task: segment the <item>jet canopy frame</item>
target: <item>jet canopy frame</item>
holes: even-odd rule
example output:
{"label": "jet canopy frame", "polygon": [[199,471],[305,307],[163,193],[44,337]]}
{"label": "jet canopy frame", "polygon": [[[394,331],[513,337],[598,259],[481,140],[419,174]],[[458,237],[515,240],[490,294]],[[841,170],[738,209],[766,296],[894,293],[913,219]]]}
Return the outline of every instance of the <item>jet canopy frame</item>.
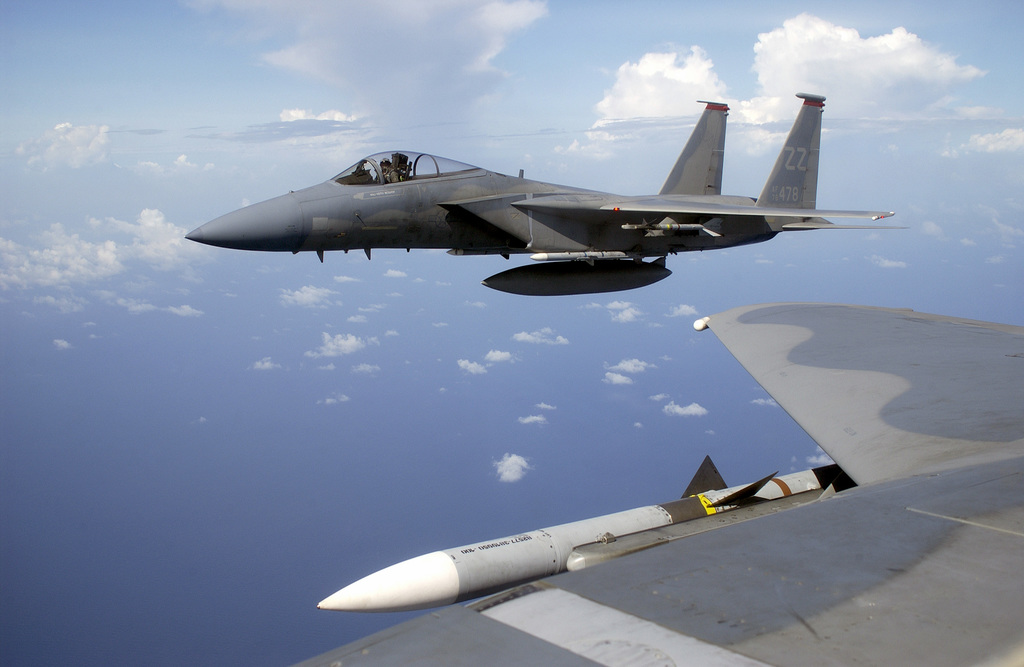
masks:
{"label": "jet canopy frame", "polygon": [[420,179],[435,178],[461,172],[476,170],[481,168],[447,158],[423,153],[404,151],[385,151],[365,157],[333,178],[333,181],[341,185],[382,185]]}

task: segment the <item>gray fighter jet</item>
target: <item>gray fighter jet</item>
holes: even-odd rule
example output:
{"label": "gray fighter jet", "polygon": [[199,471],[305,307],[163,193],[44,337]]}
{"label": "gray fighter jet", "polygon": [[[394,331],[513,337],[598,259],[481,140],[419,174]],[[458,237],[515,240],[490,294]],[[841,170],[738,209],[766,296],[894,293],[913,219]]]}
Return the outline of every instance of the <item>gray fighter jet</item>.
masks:
{"label": "gray fighter jet", "polygon": [[190,232],[187,239],[215,246],[247,250],[315,252],[323,262],[324,251],[361,249],[369,256],[372,248],[447,248],[452,255],[474,255],[528,253],[539,263],[508,270],[485,279],[483,285],[505,292],[532,295],[556,295],[607,292],[642,287],[669,276],[665,256],[686,251],[716,249],[767,241],[782,231],[836,228],[825,217],[885,218],[893,212],[825,210],[815,208],[821,121],[825,97],[800,93],[803,104],[761,194],[756,198],[721,195],[727,105],[709,102],[659,194],[652,196],[621,196],[508,176],[436,156],[406,151],[390,151],[368,156],[328,181],[229,213]]}

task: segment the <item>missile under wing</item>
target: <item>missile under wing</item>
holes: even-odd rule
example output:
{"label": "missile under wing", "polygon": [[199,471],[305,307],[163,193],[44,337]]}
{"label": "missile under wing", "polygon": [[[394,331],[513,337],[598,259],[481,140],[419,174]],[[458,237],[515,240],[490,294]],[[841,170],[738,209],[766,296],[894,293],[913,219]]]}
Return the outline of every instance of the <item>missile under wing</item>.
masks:
{"label": "missile under wing", "polygon": [[710,328],[753,376],[842,467],[859,486],[793,508],[704,531],[592,567],[520,586],[466,606],[453,605],[310,660],[302,664],[518,664],[529,654],[531,662],[558,665],[594,664],[839,664],[1018,665],[1024,663],[1024,435],[1024,328],[893,309],[827,304],[772,304],[737,308],[699,321],[698,329]]}

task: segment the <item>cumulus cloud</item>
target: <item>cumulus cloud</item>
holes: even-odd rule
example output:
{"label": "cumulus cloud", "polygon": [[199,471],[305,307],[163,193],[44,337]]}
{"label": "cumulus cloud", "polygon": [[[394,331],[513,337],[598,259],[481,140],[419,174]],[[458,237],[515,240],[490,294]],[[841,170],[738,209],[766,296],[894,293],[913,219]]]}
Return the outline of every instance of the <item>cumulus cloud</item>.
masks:
{"label": "cumulus cloud", "polygon": [[280,289],[280,300],[283,305],[288,306],[296,306],[310,308],[325,308],[331,303],[330,298],[338,293],[327,288],[308,285],[295,290]]}
{"label": "cumulus cloud", "polygon": [[[863,38],[857,30],[837,25],[806,12],[783,22],[782,26],[760,35],[754,47],[755,55],[754,67],[764,99],[751,101],[748,106],[759,104],[763,110],[772,108],[771,98],[790,101],[794,91],[816,92],[834,97],[831,103],[836,112],[875,115],[884,109],[888,115],[903,112],[918,112],[947,104],[949,89],[984,75],[984,71],[969,65],[958,65],[955,56],[944,53],[902,27],[896,27],[886,34]],[[779,118],[768,110],[766,121]]]}
{"label": "cumulus cloud", "polygon": [[633,379],[625,375],[613,372],[606,372],[604,376],[603,382],[614,385],[630,385],[634,383]]}
{"label": "cumulus cloud", "polygon": [[167,307],[166,310],[171,313],[183,317],[198,317],[204,315],[203,311],[199,310],[188,305],[176,306],[178,307],[173,306]]}
{"label": "cumulus cloud", "polygon": [[527,471],[532,469],[527,459],[520,455],[516,454],[505,453],[501,460],[492,462],[498,478],[502,482],[517,482],[525,475]]}
{"label": "cumulus cloud", "polygon": [[1024,151],[1024,129],[1018,128],[1007,128],[1001,132],[988,134],[973,134],[963,148],[968,151],[993,153],[998,152],[1007,152]]}
{"label": "cumulus cloud", "polygon": [[334,405],[350,401],[350,397],[341,393],[335,393],[323,399],[319,399],[317,402],[318,405]]}
{"label": "cumulus cloud", "polygon": [[873,255],[867,258],[870,262],[882,268],[907,268],[907,262],[896,260],[891,260],[878,255]]}
{"label": "cumulus cloud", "polygon": [[613,301],[605,305],[611,315],[612,322],[627,323],[636,321],[643,315],[643,311],[639,310],[633,303],[626,301]]}
{"label": "cumulus cloud", "polygon": [[63,166],[77,168],[106,161],[109,148],[109,127],[105,125],[74,126],[71,122],[64,122],[47,131],[39,138],[22,143],[16,148],[16,154],[26,158],[29,165],[44,168]]}
{"label": "cumulus cloud", "polygon": [[652,395],[648,398],[651,400],[657,402],[661,402],[669,398],[669,394],[661,393],[660,394]]}
{"label": "cumulus cloud", "polygon": [[457,363],[460,369],[469,374],[476,375],[488,373],[486,367],[479,363],[464,359],[458,359]]}
{"label": "cumulus cloud", "polygon": [[314,358],[329,357],[334,357],[353,353],[362,349],[366,346],[366,341],[351,334],[339,334],[332,336],[326,332],[322,332],[322,345],[315,350],[305,352],[305,356]]}
{"label": "cumulus cloud", "polygon": [[636,62],[626,62],[618,68],[613,86],[595,108],[603,119],[632,118],[658,116],[678,116],[681,109],[691,109],[694,100],[720,100],[726,97],[726,87],[713,70],[713,63],[704,50],[698,46],[692,46],[686,54],[671,52],[646,53]]}
{"label": "cumulus cloud", "polygon": [[394,269],[389,269],[382,275],[389,278],[403,278],[408,277],[406,273],[402,271]]}
{"label": "cumulus cloud", "polygon": [[524,331],[513,335],[512,339],[517,342],[554,345],[564,345],[569,343],[568,339],[560,335],[556,336],[554,330],[548,327],[536,331],[528,333]]}
{"label": "cumulus cloud", "polygon": [[833,464],[834,462],[830,456],[819,447],[818,447],[815,454],[805,458],[807,464],[813,467],[818,467]]}
{"label": "cumulus cloud", "polygon": [[281,368],[281,365],[273,362],[271,357],[267,356],[253,363],[250,367],[253,370],[264,371],[277,369]]}
{"label": "cumulus cloud", "polygon": [[642,372],[649,368],[657,368],[653,364],[635,358],[631,359],[624,359],[614,366],[604,365],[607,370],[633,374]]}
{"label": "cumulus cloud", "polygon": [[[758,125],[791,119],[796,107],[793,96],[798,90],[829,96],[829,105],[837,117],[961,117],[983,111],[953,107],[955,88],[985,75],[975,66],[959,64],[956,57],[941,50],[900,26],[885,34],[862,37],[858,31],[805,13],[785,20],[781,26],[757,36],[752,67],[758,81],[758,91],[749,99],[735,99],[714,69],[714,62],[700,46],[694,45],[679,50],[650,52],[622,64],[615,72],[614,81],[596,107],[599,118],[587,132],[588,145],[575,141],[559,153],[583,153],[598,157],[612,156],[611,146],[619,139],[649,132],[663,133],[682,115],[691,116],[695,111],[693,100],[706,99],[730,104],[734,121]],[[782,134],[768,129],[748,128],[743,132],[748,151],[757,154],[782,141]],[[1017,150],[1017,134],[1012,130],[1001,136],[978,140],[976,150],[988,150],[988,144],[1001,150]]]}
{"label": "cumulus cloud", "polygon": [[52,342],[56,350],[67,350],[72,348],[72,345],[67,341],[63,339],[54,339]]}
{"label": "cumulus cloud", "polygon": [[547,418],[543,415],[531,415],[524,417],[518,417],[518,423],[526,425],[533,424],[542,425],[547,423]]}
{"label": "cumulus cloud", "polygon": [[708,414],[707,409],[694,402],[686,406],[679,406],[673,401],[663,407],[663,411],[666,415],[673,416],[689,417],[694,416],[704,416]]}
{"label": "cumulus cloud", "polygon": [[778,407],[777,403],[774,399],[768,398],[758,398],[752,400],[751,403],[759,406]]}
{"label": "cumulus cloud", "polygon": [[698,311],[693,306],[682,304],[672,308],[667,315],[669,317],[682,317],[680,316],[690,317],[698,314]]}
{"label": "cumulus cloud", "polygon": [[542,402],[535,405],[538,409],[545,410],[557,410],[556,406],[551,405],[544,402]]}
{"label": "cumulus cloud", "polygon": [[357,282],[361,282],[360,279],[348,276],[341,275],[339,276],[334,276],[334,281],[340,283]]}
{"label": "cumulus cloud", "polygon": [[38,239],[41,249],[27,247],[0,237],[0,288],[6,289],[17,288],[65,286],[104,279],[120,273],[125,269],[117,244],[110,240],[95,243],[84,240],[77,234],[69,233],[58,222],[41,234]]}
{"label": "cumulus cloud", "polygon": [[378,372],[382,369],[377,365],[366,363],[361,363],[352,367],[352,372],[359,374],[373,374]]}
{"label": "cumulus cloud", "polygon": [[506,351],[490,350],[485,356],[485,361],[491,363],[510,362],[513,358],[511,353]]}

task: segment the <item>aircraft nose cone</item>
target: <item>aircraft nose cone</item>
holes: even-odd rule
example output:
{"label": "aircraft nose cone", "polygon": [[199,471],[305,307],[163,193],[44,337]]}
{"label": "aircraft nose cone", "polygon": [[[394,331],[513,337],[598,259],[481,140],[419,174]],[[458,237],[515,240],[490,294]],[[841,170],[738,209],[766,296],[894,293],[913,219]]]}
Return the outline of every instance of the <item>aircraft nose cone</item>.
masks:
{"label": "aircraft nose cone", "polygon": [[243,208],[215,219],[188,233],[185,238],[193,241],[220,247],[248,250],[291,251],[297,250],[302,242],[304,233],[302,212],[294,196],[289,194]]}

